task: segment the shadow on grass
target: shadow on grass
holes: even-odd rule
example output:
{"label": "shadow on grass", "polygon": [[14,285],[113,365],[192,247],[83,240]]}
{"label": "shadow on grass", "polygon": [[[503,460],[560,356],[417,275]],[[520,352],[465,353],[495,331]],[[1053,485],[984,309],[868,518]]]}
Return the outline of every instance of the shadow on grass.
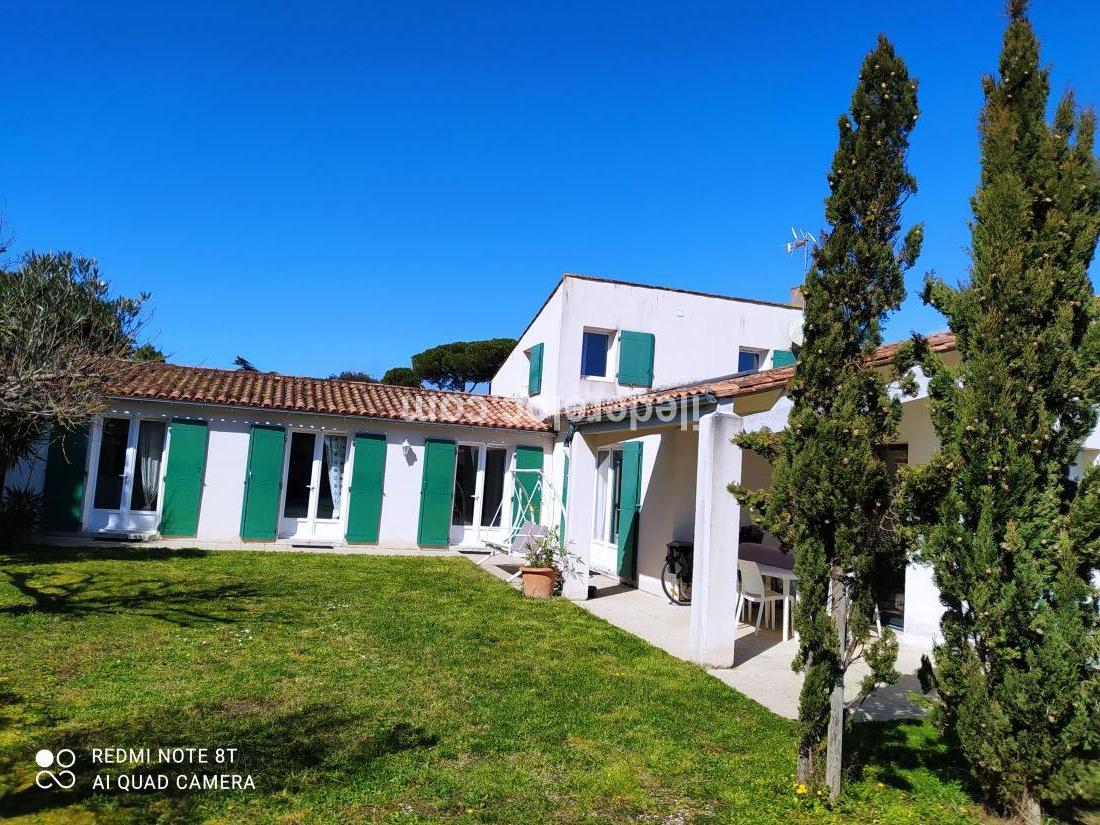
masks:
{"label": "shadow on grass", "polygon": [[955,738],[934,733],[927,724],[914,721],[892,721],[888,722],[863,722],[851,726],[845,740],[845,752],[849,776],[856,781],[863,780],[865,767],[873,764],[877,769],[877,779],[885,784],[906,792],[913,792],[915,788],[906,773],[925,770],[943,784],[955,784],[973,798],[977,791],[966,768],[966,764]]}
{"label": "shadow on grass", "polygon": [[[84,807],[120,810],[143,822],[155,819],[180,822],[207,818],[198,812],[200,805],[235,800],[242,794],[268,797],[284,792],[294,794],[317,786],[346,784],[350,776],[364,777],[375,770],[377,761],[405,751],[431,749],[440,742],[438,736],[408,723],[382,723],[343,712],[320,702],[289,711],[267,706],[263,701],[250,703],[233,701],[218,706],[130,721],[122,729],[98,729],[66,736],[63,741],[47,743],[53,748],[70,748],[77,754],[77,785],[72,791],[43,790],[34,785],[0,798],[0,807],[6,815],[34,815],[83,803]],[[158,747],[208,748],[211,755],[218,748],[237,748],[233,764],[188,764],[92,765],[91,749],[104,747],[151,748],[155,762]],[[177,786],[177,776],[231,774],[251,776],[256,790],[204,792]],[[166,777],[166,790],[119,792],[116,785],[120,774]],[[112,791],[93,790],[95,775],[112,775]],[[29,767],[33,767],[33,753],[28,752]]]}
{"label": "shadow on grass", "polygon": [[247,608],[241,601],[272,595],[270,591],[239,582],[217,582],[181,580],[171,581],[156,576],[133,578],[96,575],[94,571],[84,572],[78,567],[65,571],[65,575],[47,578],[36,569],[36,565],[112,561],[155,561],[178,558],[197,558],[207,555],[206,551],[193,549],[151,548],[61,548],[47,547],[4,556],[10,567],[0,570],[9,585],[23,597],[22,603],[0,607],[0,615],[18,616],[32,614],[56,615],[77,618],[95,614],[124,612],[158,619],[182,626],[192,626],[208,623],[234,623]]}
{"label": "shadow on grass", "polygon": [[202,558],[211,555],[210,551],[197,548],[149,547],[138,545],[117,545],[105,544],[101,546],[92,543],[75,547],[57,545],[33,545],[14,550],[7,550],[0,554],[0,561],[4,560],[23,565],[68,563],[86,561],[134,561]]}

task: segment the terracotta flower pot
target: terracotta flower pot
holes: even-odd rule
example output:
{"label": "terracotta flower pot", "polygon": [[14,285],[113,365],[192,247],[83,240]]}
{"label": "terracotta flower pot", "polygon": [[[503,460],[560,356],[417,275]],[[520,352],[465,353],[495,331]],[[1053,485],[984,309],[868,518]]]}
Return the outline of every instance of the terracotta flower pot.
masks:
{"label": "terracotta flower pot", "polygon": [[551,567],[521,567],[524,595],[531,598],[552,598],[556,577],[556,569]]}

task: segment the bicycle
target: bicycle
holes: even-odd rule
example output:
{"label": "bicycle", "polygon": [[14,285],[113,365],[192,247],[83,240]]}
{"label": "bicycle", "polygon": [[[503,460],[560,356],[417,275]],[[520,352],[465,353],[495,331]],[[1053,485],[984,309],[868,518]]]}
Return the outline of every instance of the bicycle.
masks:
{"label": "bicycle", "polygon": [[689,605],[691,601],[691,594],[693,563],[693,545],[689,542],[672,542],[668,545],[665,562],[661,574],[661,583],[664,592],[671,602],[678,605]]}

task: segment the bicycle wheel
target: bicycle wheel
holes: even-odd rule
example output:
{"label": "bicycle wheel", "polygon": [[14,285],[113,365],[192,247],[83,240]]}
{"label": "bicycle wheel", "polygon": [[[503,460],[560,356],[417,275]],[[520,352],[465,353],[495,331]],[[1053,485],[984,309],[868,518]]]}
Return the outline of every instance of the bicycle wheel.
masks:
{"label": "bicycle wheel", "polygon": [[665,561],[661,576],[662,589],[671,602],[680,605],[690,605],[690,584],[683,582],[678,572],[674,570],[670,560]]}

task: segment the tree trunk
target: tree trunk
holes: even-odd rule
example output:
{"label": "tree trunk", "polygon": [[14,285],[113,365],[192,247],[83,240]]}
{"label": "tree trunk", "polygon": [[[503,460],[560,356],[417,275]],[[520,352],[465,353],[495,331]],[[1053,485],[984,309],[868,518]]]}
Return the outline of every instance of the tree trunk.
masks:
{"label": "tree trunk", "polygon": [[[797,779],[799,783],[810,786],[814,781],[817,765],[818,750],[816,742],[808,741],[808,737],[803,735],[800,739],[797,761]],[[803,672],[808,673],[812,667],[813,655],[812,651],[807,653]]]}
{"label": "tree trunk", "polygon": [[1027,791],[1023,791],[1017,799],[1015,805],[1015,819],[1025,825],[1041,825],[1041,807],[1039,801]]}
{"label": "tree trunk", "polygon": [[[829,789],[829,802],[837,802],[841,789],[844,723],[844,672],[840,671],[835,678],[830,697],[830,716],[827,735],[826,772],[826,783]],[[839,659],[843,661],[847,644],[848,590],[847,580],[842,571],[834,569],[833,573],[832,590],[834,598],[833,619],[837,630]]]}
{"label": "tree trunk", "polygon": [[816,756],[816,749],[811,745],[802,743],[799,750],[797,762],[797,776],[798,782],[807,786],[812,784],[814,779]]}

